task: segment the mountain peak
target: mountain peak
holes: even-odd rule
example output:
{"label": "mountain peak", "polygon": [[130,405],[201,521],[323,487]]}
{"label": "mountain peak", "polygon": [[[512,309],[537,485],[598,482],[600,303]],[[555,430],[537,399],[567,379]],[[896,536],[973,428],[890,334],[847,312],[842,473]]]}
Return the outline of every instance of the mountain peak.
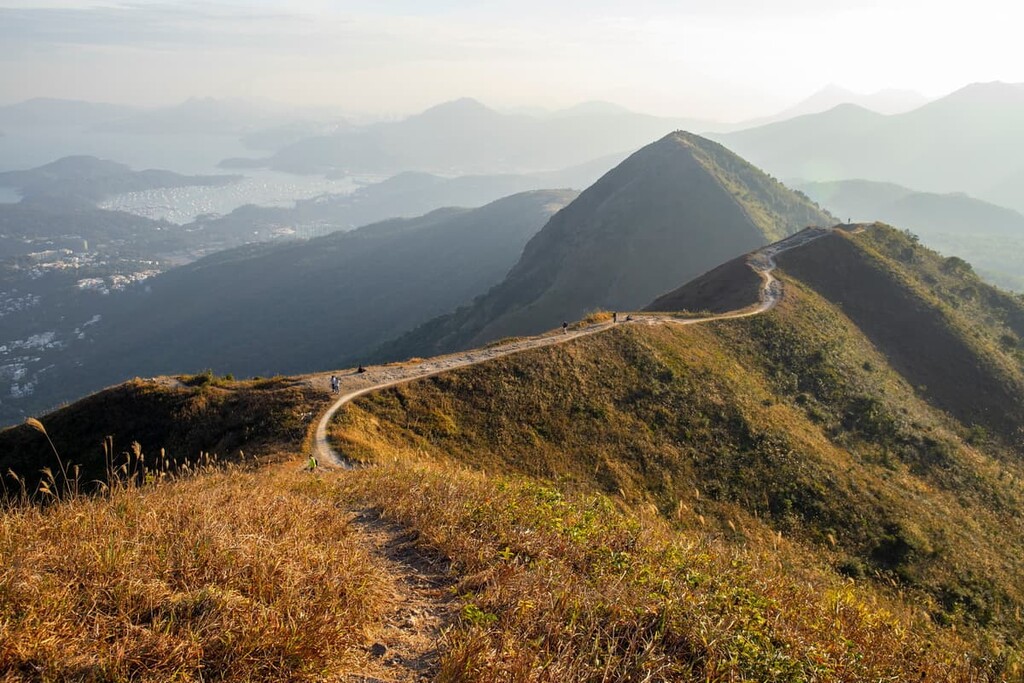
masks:
{"label": "mountain peak", "polygon": [[501,116],[497,112],[489,108],[474,98],[465,97],[439,104],[429,108],[413,118],[465,117],[470,116]]}
{"label": "mountain peak", "polygon": [[125,174],[132,172],[129,166],[116,162],[102,159],[89,155],[74,155],[61,158],[32,170],[33,171],[68,180],[76,178],[82,178]]}
{"label": "mountain peak", "polygon": [[636,152],[605,175],[553,217],[526,246],[519,261],[503,282],[468,307],[431,323],[397,341],[386,353],[396,356],[455,349],[505,336],[534,333],[555,326],[562,320],[575,320],[594,309],[633,310],[718,264],[811,225],[831,224],[832,218],[718,144],[686,131],[675,131]]}
{"label": "mountain peak", "polygon": [[984,105],[1009,104],[1024,103],[1024,84],[1007,83],[999,81],[973,83],[966,86],[937,101],[936,104],[947,103],[958,103]]}

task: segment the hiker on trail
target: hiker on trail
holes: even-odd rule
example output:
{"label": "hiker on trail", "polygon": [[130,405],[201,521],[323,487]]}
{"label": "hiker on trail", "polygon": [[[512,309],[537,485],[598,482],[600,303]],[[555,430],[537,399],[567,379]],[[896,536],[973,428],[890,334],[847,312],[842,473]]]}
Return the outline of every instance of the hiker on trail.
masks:
{"label": "hiker on trail", "polygon": [[625,320],[628,322],[632,321],[632,316],[628,314]]}
{"label": "hiker on trail", "polygon": [[331,393],[337,393],[339,389],[339,382],[338,378],[334,374],[330,378]]}
{"label": "hiker on trail", "polygon": [[613,323],[617,323],[617,312],[613,312]]}
{"label": "hiker on trail", "polygon": [[313,472],[318,468],[318,461],[315,455],[311,454],[308,461],[307,466],[308,471]]}
{"label": "hiker on trail", "polygon": [[566,321],[563,321],[562,326],[563,334],[567,334],[567,330],[568,324]]}
{"label": "hiker on trail", "polygon": [[360,365],[359,364],[357,371],[358,374],[361,374],[366,372],[366,368],[364,366]]}

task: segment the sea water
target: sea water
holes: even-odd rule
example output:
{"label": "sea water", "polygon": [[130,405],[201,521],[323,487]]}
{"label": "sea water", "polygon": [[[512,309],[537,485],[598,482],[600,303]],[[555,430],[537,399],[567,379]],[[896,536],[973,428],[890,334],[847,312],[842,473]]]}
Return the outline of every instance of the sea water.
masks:
{"label": "sea water", "polygon": [[[69,155],[87,155],[126,164],[135,170],[155,168],[186,174],[216,175],[221,174],[245,176],[237,182],[215,187],[182,187],[128,193],[108,198],[100,207],[185,224],[204,214],[224,215],[243,205],[291,207],[296,200],[307,199],[326,194],[348,194],[362,183],[379,179],[367,178],[347,178],[328,180],[321,176],[304,176],[261,170],[232,171],[218,168],[218,162],[231,157],[255,157],[261,154],[246,149],[236,137],[223,135],[156,135],[100,132],[68,127],[24,127],[5,130],[0,138],[0,172],[35,168]],[[18,202],[20,198],[12,188],[0,188],[0,203]]]}
{"label": "sea water", "polygon": [[301,176],[262,170],[257,171],[245,170],[243,179],[227,185],[216,187],[201,186],[158,189],[128,193],[111,197],[100,204],[101,208],[126,212],[157,220],[161,219],[178,224],[190,223],[198,216],[207,214],[224,215],[241,206],[248,204],[265,207],[291,207],[299,199],[308,199],[326,194],[349,194],[367,179],[347,177],[330,181],[321,176]]}

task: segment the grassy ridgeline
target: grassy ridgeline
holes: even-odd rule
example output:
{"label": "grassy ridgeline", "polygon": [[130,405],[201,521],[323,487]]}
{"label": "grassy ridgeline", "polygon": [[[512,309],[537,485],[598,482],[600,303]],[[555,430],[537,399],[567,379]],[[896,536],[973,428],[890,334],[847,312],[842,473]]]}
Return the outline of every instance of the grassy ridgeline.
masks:
{"label": "grassy ridgeline", "polygon": [[[106,479],[109,471],[127,465],[136,471],[140,465],[158,469],[197,461],[210,454],[224,462],[244,456],[267,459],[296,453],[308,437],[313,418],[329,400],[329,395],[300,378],[275,378],[238,381],[217,377],[208,372],[196,375],[150,380],[136,379],[91,395],[41,418],[54,447],[41,433],[24,424],[0,430],[0,471],[4,480],[0,494],[19,495],[22,485],[30,495],[44,478],[44,467],[63,478],[62,469],[70,475],[77,465],[77,486],[87,492]],[[131,450],[134,441],[149,460],[139,463]],[[63,488],[65,483],[61,478],[56,488]]]}
{"label": "grassy ridgeline", "polygon": [[[748,319],[689,327],[625,325],[560,346],[538,349],[365,397],[340,413],[330,435],[346,456],[378,465],[350,472],[309,475],[293,464],[248,471],[236,467],[38,504],[10,503],[0,516],[0,671],[11,680],[324,680],[349,675],[389,677],[371,648],[397,616],[399,575],[376,551],[352,514],[375,510],[451,565],[451,596],[459,607],[450,627],[425,655],[435,679],[453,681],[536,680],[1019,681],[1024,540],[1016,523],[1024,512],[1019,445],[1000,428],[1002,418],[968,425],[941,409],[936,395],[907,380],[869,318],[860,320],[794,275],[799,264],[790,261],[784,301],[770,313]],[[1014,299],[997,299],[956,262],[937,261],[907,237],[881,227],[849,238],[854,257],[886,266],[891,287],[952,324],[952,334],[994,374],[1012,382],[1019,358]],[[203,401],[192,426],[223,424],[221,410],[250,389],[214,380],[192,388],[172,387],[176,400]],[[247,419],[294,414],[305,391],[276,379],[265,388],[288,393],[253,401]],[[280,429],[268,443],[296,448],[306,430]],[[91,402],[97,431],[104,427],[100,402]]]}
{"label": "grassy ridgeline", "polygon": [[[908,350],[884,334],[901,317],[869,316],[812,278],[800,251],[788,253],[781,263],[821,288],[822,292],[784,273],[787,296],[777,310],[752,319],[685,328],[624,327],[561,347],[538,350],[365,397],[340,416],[333,433],[339,448],[352,459],[373,462],[426,460],[554,483],[559,491],[608,495],[630,507],[652,505],[687,530],[710,525],[738,544],[753,544],[770,532],[794,538],[820,562],[855,580],[884,588],[899,586],[907,603],[927,612],[938,623],[965,629],[983,650],[1012,661],[1024,593],[1024,538],[1016,521],[1024,511],[1019,435],[1010,428],[1020,408],[1019,300],[987,287],[957,260],[944,259],[890,228],[877,226],[857,235],[836,235],[811,246],[830,252],[829,269],[863,286],[870,302],[908,307],[906,317],[919,327],[941,332],[922,342],[919,354],[939,353],[927,344],[947,342],[981,372],[974,380],[958,382],[959,403],[950,404],[932,364],[912,376],[905,361]],[[971,411],[959,407],[980,405],[992,409]]]}

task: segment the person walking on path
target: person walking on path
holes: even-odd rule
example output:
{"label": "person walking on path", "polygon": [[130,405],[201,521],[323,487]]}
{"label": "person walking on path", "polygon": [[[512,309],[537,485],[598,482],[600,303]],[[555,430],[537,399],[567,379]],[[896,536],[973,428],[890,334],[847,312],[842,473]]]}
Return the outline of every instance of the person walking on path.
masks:
{"label": "person walking on path", "polygon": [[563,321],[562,326],[563,334],[567,334],[567,330],[568,324],[566,321]]}
{"label": "person walking on path", "polygon": [[613,323],[617,323],[617,312],[613,312]]}

